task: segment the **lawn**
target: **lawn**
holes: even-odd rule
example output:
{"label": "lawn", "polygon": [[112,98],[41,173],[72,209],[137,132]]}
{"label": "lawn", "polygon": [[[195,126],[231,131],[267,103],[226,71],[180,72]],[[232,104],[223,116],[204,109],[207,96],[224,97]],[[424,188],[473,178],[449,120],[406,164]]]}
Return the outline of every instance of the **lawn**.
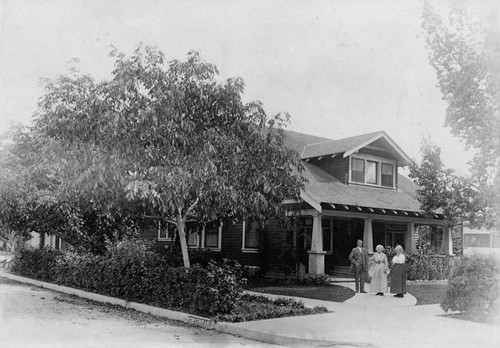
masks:
{"label": "lawn", "polygon": [[407,284],[407,292],[411,294],[416,297],[417,301],[417,305],[436,304],[440,304],[445,298],[447,286],[447,282],[412,282]]}
{"label": "lawn", "polygon": [[[258,280],[249,283],[247,290],[264,293],[288,296],[292,296],[336,302],[343,302],[355,295],[355,292],[348,288],[336,285],[320,286],[292,284],[275,281]],[[447,282],[412,282],[407,284],[407,292],[415,296],[417,300],[417,305],[434,304],[439,304],[445,297],[447,286]]]}
{"label": "lawn", "polygon": [[348,288],[336,285],[327,285],[321,286],[280,283],[275,281],[271,282],[260,281],[251,283],[248,285],[247,290],[256,292],[280,295],[287,296],[291,296],[307,298],[327,301],[342,302],[354,296],[355,292]]}

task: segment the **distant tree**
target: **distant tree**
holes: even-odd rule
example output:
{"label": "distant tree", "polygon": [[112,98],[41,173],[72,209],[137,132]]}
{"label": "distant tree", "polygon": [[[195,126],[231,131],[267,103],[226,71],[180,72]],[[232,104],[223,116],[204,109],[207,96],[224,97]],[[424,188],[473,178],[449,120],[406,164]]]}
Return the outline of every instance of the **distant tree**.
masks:
{"label": "distant tree", "polygon": [[500,153],[500,23],[498,16],[493,9],[486,14],[473,9],[473,2],[456,1],[451,3],[448,18],[441,17],[428,3],[424,6],[422,26],[425,33],[430,62],[436,71],[443,98],[448,104],[445,125],[451,127],[452,134],[464,140],[466,147],[477,150],[471,164],[471,180],[479,190],[477,201],[484,204],[483,215],[474,222],[479,225],[500,227],[500,179],[499,175]]}
{"label": "distant tree", "polygon": [[61,180],[62,192],[78,192],[81,197],[100,197],[104,202],[122,201],[123,193],[130,201],[142,204],[146,216],[177,226],[184,264],[188,268],[190,263],[187,251],[186,224],[191,221],[203,223],[226,217],[238,219],[249,217],[261,220],[278,213],[280,204],[284,199],[297,197],[302,184],[300,159],[296,154],[283,146],[282,128],[288,119],[288,114],[280,114],[268,119],[260,102],[242,103],[241,96],[244,86],[242,79],[230,79],[223,83],[217,81],[218,70],[214,65],[202,61],[197,52],[190,52],[186,62],[172,60],[165,67],[163,54],[155,48],[139,46],[129,58],[115,50],[110,55],[116,59],[112,80],[97,83],[90,76],[82,75],[75,70],[54,80],[45,80],[45,94],[41,99],[35,126],[36,133],[58,143],[58,158],[62,159]]}
{"label": "distant tree", "polygon": [[[64,181],[65,177],[64,168],[69,166],[67,160],[70,156],[60,157],[61,149],[58,143],[48,138],[44,138],[29,128],[20,126],[12,129],[10,142],[3,145],[0,150],[0,230],[9,235],[15,234],[19,238],[26,239],[30,237],[30,232],[36,232],[42,235],[57,235],[78,249],[102,253],[105,249],[105,242],[114,240],[126,234],[131,234],[135,223],[130,218],[124,219],[125,210],[119,211],[115,214],[102,207],[103,201],[96,197],[85,196],[76,190],[70,191]],[[128,211],[134,206],[128,203]],[[118,206],[116,200],[113,205]]]}
{"label": "distant tree", "polygon": [[421,159],[420,163],[414,161],[410,166],[410,171],[409,175],[419,187],[417,190],[418,199],[424,212],[431,218],[437,212],[442,213],[449,225],[453,225],[465,220],[470,221],[473,225],[479,220],[483,219],[485,212],[488,208],[486,204],[482,201],[479,188],[468,178],[455,175],[453,170],[445,167],[441,159],[441,151],[439,147],[432,143],[429,138],[424,138],[420,147]]}

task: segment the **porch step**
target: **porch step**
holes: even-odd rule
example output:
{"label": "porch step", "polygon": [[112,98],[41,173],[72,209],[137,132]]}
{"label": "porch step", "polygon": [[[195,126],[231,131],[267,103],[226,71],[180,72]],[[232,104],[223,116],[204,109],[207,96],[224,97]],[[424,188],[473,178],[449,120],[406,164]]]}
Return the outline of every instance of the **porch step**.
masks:
{"label": "porch step", "polygon": [[329,277],[329,280],[328,280],[330,284],[341,283],[349,283],[354,281],[354,278],[344,277]]}

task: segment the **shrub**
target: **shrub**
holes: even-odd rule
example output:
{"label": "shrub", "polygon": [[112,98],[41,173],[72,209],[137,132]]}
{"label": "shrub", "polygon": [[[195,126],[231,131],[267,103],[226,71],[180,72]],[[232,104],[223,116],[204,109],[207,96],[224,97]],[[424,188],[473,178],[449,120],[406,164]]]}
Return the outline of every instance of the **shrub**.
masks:
{"label": "shrub", "polygon": [[499,282],[500,276],[500,260],[491,256],[475,255],[470,257],[463,257],[457,261],[452,270],[451,275],[448,281],[448,286],[445,300],[441,303],[441,307],[446,311],[450,310],[455,311],[467,312],[484,317],[497,314],[500,308],[499,304],[500,294]]}
{"label": "shrub", "polygon": [[[439,255],[432,252],[431,250],[419,248],[418,249],[409,254],[405,254],[406,262],[407,280],[441,280],[448,279],[454,260],[454,256]],[[389,266],[392,270],[392,259],[396,254],[393,248],[387,245],[383,253],[386,253],[389,262]]]}
{"label": "shrub", "polygon": [[50,248],[37,248],[21,247],[16,249],[15,256],[11,266],[12,272],[28,277],[44,281],[50,282],[54,280],[55,275],[53,271],[57,262],[57,259],[62,255],[61,251]]}
{"label": "shrub", "polygon": [[196,264],[189,268],[169,266],[168,261],[148,250],[146,245],[139,242],[126,241],[109,248],[105,255],[82,254],[71,252],[64,253],[51,249],[24,249],[16,255],[13,272],[33,278],[56,283],[106,295],[130,299],[171,309],[180,309],[199,315],[213,316],[218,313],[227,313],[233,309],[241,295],[243,282],[241,267],[237,263],[224,260],[220,263],[209,262],[206,268]]}
{"label": "shrub", "polygon": [[407,280],[441,280],[448,279],[455,258],[451,256],[433,254],[431,253],[424,253],[422,249],[419,249],[406,256],[407,258],[406,266],[407,264]]}
{"label": "shrub", "polygon": [[290,316],[326,313],[327,309],[323,307],[306,308],[303,303],[291,299],[281,298],[273,300],[263,296],[259,296],[244,294],[234,309],[230,314],[222,314],[215,316],[216,320],[230,322],[237,322],[268,319]]}
{"label": "shrub", "polygon": [[299,278],[298,278],[297,282],[300,284],[312,285],[316,285],[320,286],[329,285],[329,276],[325,274],[311,275],[313,274],[305,274],[305,275]]}

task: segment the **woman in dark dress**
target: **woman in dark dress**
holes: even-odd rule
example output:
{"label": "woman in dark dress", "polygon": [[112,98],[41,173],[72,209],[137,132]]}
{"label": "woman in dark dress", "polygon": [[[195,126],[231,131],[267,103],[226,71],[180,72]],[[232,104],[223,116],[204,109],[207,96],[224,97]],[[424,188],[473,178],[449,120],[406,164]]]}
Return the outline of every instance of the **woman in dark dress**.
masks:
{"label": "woman in dark dress", "polygon": [[406,275],[405,256],[403,253],[403,248],[399,245],[397,245],[394,250],[396,251],[396,256],[394,256],[392,260],[393,266],[391,281],[390,289],[390,293],[395,293],[394,297],[403,297],[406,292]]}

